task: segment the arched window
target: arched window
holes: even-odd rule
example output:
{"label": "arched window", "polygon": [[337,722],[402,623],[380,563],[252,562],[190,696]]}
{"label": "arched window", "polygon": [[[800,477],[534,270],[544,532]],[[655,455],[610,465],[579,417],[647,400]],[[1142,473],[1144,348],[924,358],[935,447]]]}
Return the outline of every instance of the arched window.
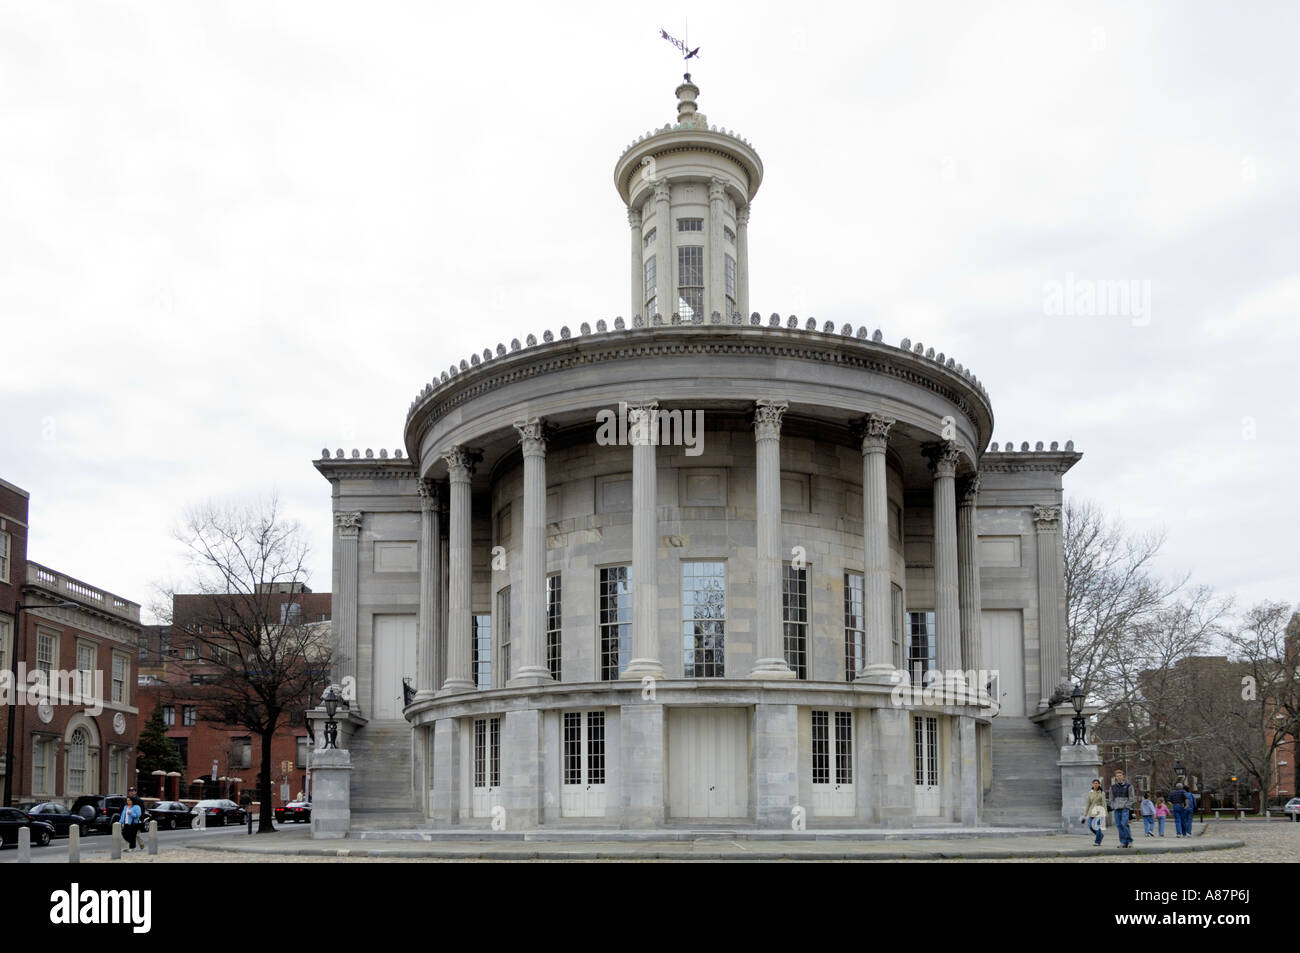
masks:
{"label": "arched window", "polygon": [[78,727],[73,732],[67,748],[68,780],[68,794],[85,793],[87,750],[88,739],[84,729]]}

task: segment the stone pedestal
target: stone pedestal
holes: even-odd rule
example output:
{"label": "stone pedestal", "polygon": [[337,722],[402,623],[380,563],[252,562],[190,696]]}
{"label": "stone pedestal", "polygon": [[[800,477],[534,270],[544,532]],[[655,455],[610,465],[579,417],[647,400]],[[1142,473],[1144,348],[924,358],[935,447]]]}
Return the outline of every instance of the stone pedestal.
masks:
{"label": "stone pedestal", "polygon": [[624,826],[633,829],[658,828],[665,824],[665,710],[662,704],[625,704],[620,711],[620,760],[622,783],[621,794]]}
{"label": "stone pedestal", "polygon": [[502,803],[506,810],[506,829],[534,828],[539,823],[538,809],[541,799],[542,767],[542,712],[536,709],[524,709],[505,712],[502,729],[502,762],[503,780]]}
{"label": "stone pedestal", "polygon": [[311,824],[311,835],[313,839],[340,839],[348,836],[350,829],[350,778],[352,767],[350,753],[347,749],[323,749],[312,752],[313,794]]}
{"label": "stone pedestal", "polygon": [[909,712],[901,708],[883,707],[872,710],[872,738],[874,757],[872,767],[872,786],[875,792],[879,823],[885,827],[907,827],[913,824],[914,802],[912,775],[913,765],[911,720]]}
{"label": "stone pedestal", "polygon": [[1080,823],[1080,817],[1084,816],[1084,807],[1087,795],[1091,788],[1091,781],[1100,776],[1102,762],[1097,746],[1093,745],[1062,746],[1058,763],[1061,773],[1061,823],[1065,833],[1080,834],[1090,834],[1087,825]]}
{"label": "stone pedestal", "polygon": [[798,802],[798,732],[797,705],[757,704],[755,708],[753,750],[757,825],[762,828],[790,829],[793,808]]}
{"label": "stone pedestal", "polygon": [[959,773],[959,802],[957,808],[957,818],[963,826],[974,826],[978,824],[979,810],[979,785],[976,737],[976,725],[974,719],[962,716],[955,718],[955,738],[958,751]]}
{"label": "stone pedestal", "polygon": [[461,748],[459,726],[455,719],[440,719],[433,724],[433,740],[430,769],[432,790],[427,808],[428,815],[435,825],[444,827],[460,823],[460,796]]}

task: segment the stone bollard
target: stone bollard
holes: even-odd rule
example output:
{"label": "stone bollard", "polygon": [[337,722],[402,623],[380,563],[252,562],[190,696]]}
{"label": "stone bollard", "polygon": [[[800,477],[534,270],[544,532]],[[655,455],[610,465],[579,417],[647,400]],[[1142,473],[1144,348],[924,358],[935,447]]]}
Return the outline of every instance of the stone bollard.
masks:
{"label": "stone bollard", "polygon": [[121,859],[123,845],[120,821],[116,821],[112,824],[111,833],[111,846],[110,857],[113,861]]}
{"label": "stone bollard", "polygon": [[81,832],[80,825],[75,823],[69,826],[68,863],[80,863],[80,838]]}
{"label": "stone bollard", "polygon": [[156,819],[149,822],[148,829],[148,840],[147,851],[149,855],[154,856],[158,855],[159,845],[159,827]]}
{"label": "stone bollard", "polygon": [[30,828],[24,826],[18,829],[17,850],[17,863],[31,863],[31,835]]}

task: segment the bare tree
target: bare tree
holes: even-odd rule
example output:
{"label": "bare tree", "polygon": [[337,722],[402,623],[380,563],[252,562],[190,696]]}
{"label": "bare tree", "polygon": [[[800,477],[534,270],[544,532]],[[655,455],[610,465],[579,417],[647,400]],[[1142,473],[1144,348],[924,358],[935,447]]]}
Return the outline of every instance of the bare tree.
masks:
{"label": "bare tree", "polygon": [[258,795],[260,800],[259,832],[272,832],[272,738],[290,712],[311,706],[328,680],[330,637],[326,626],[309,622],[301,605],[307,579],[305,534],[301,525],[284,517],[275,497],[253,505],[220,505],[209,502],[188,509],[175,536],[186,548],[191,574],[187,595],[172,594],[169,607],[162,610],[178,641],[194,647],[194,657],[180,663],[190,671],[192,684],[201,685],[203,716],[222,724],[239,726],[260,737],[261,749]]}

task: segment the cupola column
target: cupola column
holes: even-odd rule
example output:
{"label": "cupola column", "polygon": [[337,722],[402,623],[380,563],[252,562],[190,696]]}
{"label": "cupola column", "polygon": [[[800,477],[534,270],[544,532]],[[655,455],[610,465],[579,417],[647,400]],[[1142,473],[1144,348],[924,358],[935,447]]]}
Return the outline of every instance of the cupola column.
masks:
{"label": "cupola column", "polygon": [[[671,220],[670,187],[666,180],[660,179],[655,184],[656,222],[656,288],[658,313],[668,316],[678,311],[677,300],[677,276],[674,231]],[[646,315],[646,324],[650,325],[653,315]]]}
{"label": "cupola column", "polygon": [[724,266],[725,244],[723,234],[723,218],[725,203],[725,186],[720,178],[715,177],[710,180],[709,190],[708,279],[704,319],[707,324],[715,311],[728,318],[724,283]]}
{"label": "cupola column", "polygon": [[628,325],[632,324],[633,315],[643,314],[645,309],[644,266],[642,224],[642,214],[639,209],[628,209],[631,242],[630,246],[631,278],[631,307],[628,313]]}
{"label": "cupola column", "polygon": [[737,232],[737,309],[741,315],[747,317],[749,313],[748,250],[748,224],[750,216],[750,206],[747,204],[742,207],[738,207],[736,212]]}

